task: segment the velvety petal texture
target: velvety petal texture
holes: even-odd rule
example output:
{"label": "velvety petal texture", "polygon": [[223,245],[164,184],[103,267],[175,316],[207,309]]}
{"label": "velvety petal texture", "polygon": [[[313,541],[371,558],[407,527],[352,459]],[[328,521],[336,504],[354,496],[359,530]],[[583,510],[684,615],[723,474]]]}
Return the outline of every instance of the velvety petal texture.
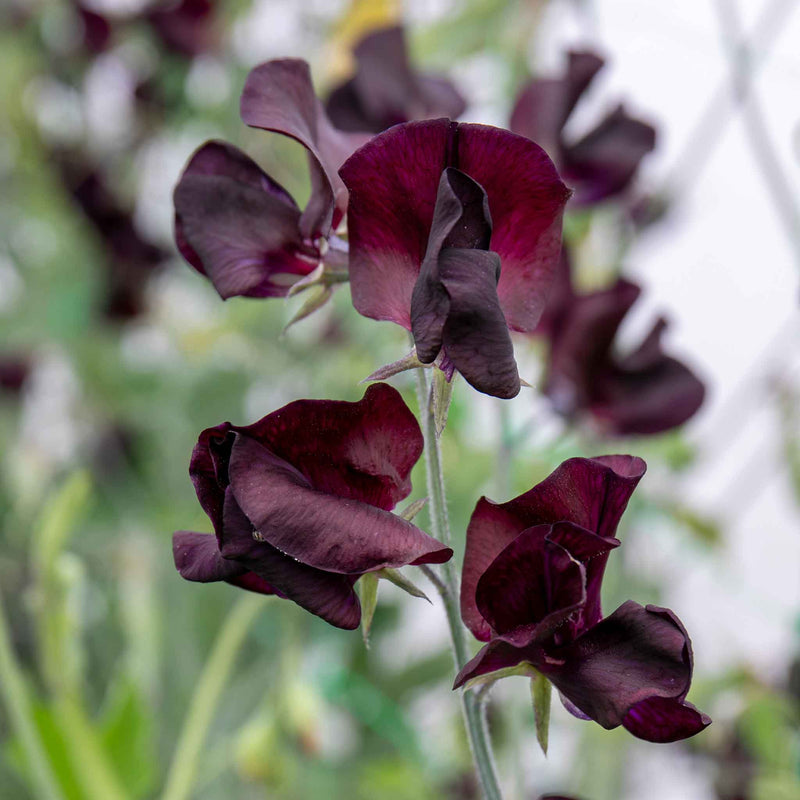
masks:
{"label": "velvety petal texture", "polygon": [[336,127],[344,131],[368,131],[378,133],[396,124],[418,119],[443,116],[457,118],[464,110],[466,104],[451,83],[441,77],[417,74],[410,65],[403,27],[393,26],[372,32],[363,38],[353,50],[356,66],[355,75],[332,91],[326,105],[328,116]]}
{"label": "velvety petal texture", "polygon": [[661,339],[667,322],[660,317],[639,347],[624,356],[616,353],[615,342],[621,324],[640,294],[640,287],[626,280],[620,279],[610,288],[582,295],[563,292],[560,297],[561,306],[551,319],[550,348],[544,391],[551,399],[556,410],[569,417],[588,412],[607,433],[621,435],[659,433],[684,423],[701,407],[705,394],[704,384],[686,365],[662,352]]}
{"label": "velvety petal texture", "polygon": [[191,458],[190,473],[200,502],[212,522],[217,536],[178,532],[173,541],[176,566],[185,579],[200,581],[224,580],[258,591],[275,592],[339,627],[354,628],[360,623],[360,604],[352,586],[363,573],[410,564],[440,563],[450,558],[453,551],[389,511],[410,492],[410,472],[423,450],[422,435],[414,417],[397,392],[386,384],[375,384],[358,403],[301,399],[249,426],[239,427],[226,423],[203,431]]}
{"label": "velvety petal texture", "polygon": [[596,203],[619,194],[627,189],[643,157],[655,148],[656,131],[650,124],[629,116],[622,106],[618,106],[595,127],[576,141],[566,140],[563,130],[580,98],[605,62],[592,52],[569,52],[565,71],[561,76],[536,79],[523,88],[515,104],[510,121],[510,129],[541,144],[553,158],[568,184],[577,187],[573,203],[580,205]]}
{"label": "velvety petal texture", "polygon": [[314,269],[319,260],[319,252],[303,240],[299,231],[300,211],[288,193],[265,173],[246,155],[233,146],[221,141],[212,141],[205,144],[191,157],[174,191],[176,242],[181,253],[198,271],[208,276],[223,299],[238,295],[254,297],[285,296],[293,283]]}
{"label": "velvety petal texture", "polygon": [[502,505],[480,500],[468,527],[461,596],[462,618],[478,639],[488,642],[460,671],[453,688],[502,670],[511,670],[525,664],[546,676],[558,689],[566,707],[577,716],[595,720],[608,729],[623,725],[634,735],[652,742],[670,742],[693,735],[711,723],[709,718],[685,701],[691,681],[693,663],[690,639],[678,618],[667,609],[627,602],[604,620],[600,606],[600,585],[608,553],[620,543],[613,537],[620,517],[646,466],[641,460],[627,456],[606,456],[598,459],[570,459],[529,492]]}
{"label": "velvety petal texture", "polygon": [[527,140],[500,129],[439,119],[396,126],[371,140],[344,163],[340,173],[351,194],[348,212],[351,293],[356,310],[370,318],[394,321],[413,332],[421,360],[433,360],[442,348],[458,369],[479,390],[502,397],[514,397],[520,386],[507,329],[533,331],[543,310],[559,259],[562,210],[569,194],[543,150]]}

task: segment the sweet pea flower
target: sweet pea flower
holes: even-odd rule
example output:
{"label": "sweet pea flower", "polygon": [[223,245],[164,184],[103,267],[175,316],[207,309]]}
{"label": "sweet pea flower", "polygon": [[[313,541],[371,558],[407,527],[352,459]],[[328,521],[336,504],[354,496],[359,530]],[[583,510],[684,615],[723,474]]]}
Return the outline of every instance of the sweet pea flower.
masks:
{"label": "sweet pea flower", "polygon": [[346,261],[346,250],[334,233],[347,207],[347,192],[335,170],[368,135],[344,134],[333,128],[315,94],[307,62],[296,59],[283,59],[264,63],[250,71],[241,99],[241,116],[246,125],[283,134],[301,143],[308,152],[312,192],[305,209],[301,211],[287,191],[265,173],[256,163],[234,146],[220,141],[208,141],[192,155],[174,191],[176,244],[184,258],[201,273],[209,277],[223,300],[233,296],[264,297],[286,296],[294,283],[313,272],[323,262],[340,268]]}
{"label": "sweet pea flower", "polygon": [[350,280],[353,303],[360,313],[373,319],[394,321],[412,332],[420,362],[440,364],[446,373],[456,368],[476,390],[504,398],[514,397],[521,387],[508,330],[532,331],[538,323],[554,276],[560,250],[562,213],[569,194],[544,151],[532,142],[501,129],[440,119],[398,125],[370,140],[347,160],[339,172],[351,195],[348,210]]}
{"label": "sweet pea flower", "polygon": [[664,353],[660,340],[668,324],[662,316],[657,319],[649,333],[639,345],[627,354],[619,354],[615,345],[618,329],[641,293],[640,287],[621,277],[609,288],[584,294],[577,294],[572,287],[568,257],[565,251],[562,255],[561,273],[547,311],[547,326],[544,332],[549,337],[550,345],[544,388],[557,411],[568,417],[589,413],[604,433],[618,435],[650,435],[668,430],[686,422],[701,407],[705,394],[705,386],[688,367],[678,360]]}
{"label": "sweet pea flower", "polygon": [[438,76],[417,73],[411,66],[403,27],[398,25],[370,32],[356,45],[353,52],[356,63],[355,75],[332,90],[326,104],[328,116],[336,127],[344,131],[367,131],[378,133],[396,124],[418,119],[444,116],[455,118],[461,115],[465,108],[464,100],[450,82]]}
{"label": "sweet pea flower", "polygon": [[466,625],[485,645],[457,676],[454,688],[495,672],[523,666],[544,674],[559,690],[566,708],[579,717],[595,720],[607,729],[622,725],[637,737],[654,742],[669,742],[695,735],[711,721],[685,700],[692,677],[692,653],[690,639],[677,617],[667,609],[626,602],[607,618],[602,615],[600,599],[601,582],[609,552],[620,544],[615,537],[617,525],[646,467],[640,458],[616,455],[591,459],[575,458],[566,461],[547,478],[525,494],[499,505],[483,497],[478,503],[468,526],[461,590],[461,613]]}
{"label": "sweet pea flower", "polygon": [[519,94],[511,116],[510,129],[535,141],[544,147],[556,163],[560,173],[570,186],[577,187],[573,202],[577,205],[593,204],[623,192],[630,184],[642,158],[654,148],[656,132],[652,126],[630,116],[620,104],[594,128],[577,141],[571,142],[564,137],[564,128],[578,102],[604,64],[604,60],[592,52],[569,52],[566,71],[559,77],[533,79]]}
{"label": "sweet pea flower", "polygon": [[203,582],[224,581],[246,589],[287,598],[335,626],[351,630],[359,625],[362,610],[353,585],[365,573],[412,564],[444,563],[453,555],[451,550],[390,511],[411,492],[410,472],[423,450],[423,438],[415,418],[396,390],[385,384],[374,384],[359,402],[298,400],[243,428],[227,422],[202,432],[192,455],[190,473],[199,500],[212,522],[216,535],[182,531],[174,533],[173,552],[177,569],[186,580]]}

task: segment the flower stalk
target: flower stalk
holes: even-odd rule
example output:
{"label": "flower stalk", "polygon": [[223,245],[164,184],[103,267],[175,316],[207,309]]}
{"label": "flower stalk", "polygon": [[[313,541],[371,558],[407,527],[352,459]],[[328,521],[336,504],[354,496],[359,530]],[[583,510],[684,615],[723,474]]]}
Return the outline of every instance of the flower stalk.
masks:
{"label": "flower stalk", "polygon": [[[417,394],[425,443],[426,473],[432,535],[448,546],[451,539],[439,440],[436,429],[436,422],[429,401],[429,388],[424,369],[416,369],[415,373]],[[461,706],[477,776],[485,800],[503,800],[497,779],[489,734],[485,719],[482,698],[469,691],[462,691],[461,696]],[[433,581],[441,596],[446,612],[456,670],[461,670],[470,657],[465,628],[462,623],[458,603],[458,579],[455,565],[452,560],[442,565],[442,579]]]}

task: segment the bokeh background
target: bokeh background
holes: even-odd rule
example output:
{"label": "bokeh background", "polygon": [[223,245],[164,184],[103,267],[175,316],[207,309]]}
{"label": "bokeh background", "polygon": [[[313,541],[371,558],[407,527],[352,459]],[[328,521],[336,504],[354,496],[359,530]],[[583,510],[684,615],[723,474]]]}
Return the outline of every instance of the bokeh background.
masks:
{"label": "bokeh background", "polygon": [[[583,286],[600,285],[622,268],[646,290],[622,332],[624,341],[637,342],[658,312],[670,317],[669,348],[693,367],[709,387],[703,410],[679,432],[619,441],[564,423],[534,389],[522,392],[503,419],[496,401],[459,384],[443,442],[457,559],[470,512],[481,493],[502,501],[528,488],[568,456],[622,451],[644,456],[650,468],[627,513],[603,600],[608,609],[629,598],[673,607],[693,636],[696,666],[692,700],[715,719],[705,734],[681,744],[656,747],[575,719],[554,704],[549,756],[538,751],[526,681],[506,680],[492,694],[489,718],[507,798],[522,800],[546,791],[570,792],[586,800],[788,800],[800,797],[800,320],[797,313],[800,228],[800,6],[795,0],[687,0],[648,4],[630,0],[306,0],[196,1],[176,25],[168,4],[128,0],[3,0],[0,68],[0,799],[301,798],[477,798],[459,713],[443,610],[383,587],[369,650],[358,633],[338,632],[287,602],[249,599],[228,585],[187,585],[173,569],[170,539],[175,529],[210,530],[188,479],[188,459],[199,430],[225,420],[246,424],[298,397],[360,398],[359,380],[408,349],[402,330],[356,315],[345,286],[322,311],[281,333],[302,300],[219,300],[211,285],[179,259],[173,246],[171,191],[189,154],[207,138],[225,138],[251,154],[300,200],[309,193],[302,149],[290,142],[240,124],[237,99],[248,70],[262,60],[289,55],[308,59],[321,95],[351,70],[350,47],[369,29],[402,20],[416,65],[448,74],[470,104],[462,119],[505,126],[516,91],[529,75],[558,71],[568,47],[592,47],[609,62],[570,122],[577,132],[618,101],[658,128],[657,148],[642,163],[634,196],[648,208],[647,225],[629,225],[631,207],[610,203],[575,222],[582,229],[577,268]],[[539,345],[519,339],[516,350],[523,374],[535,385],[542,365]],[[503,458],[498,465],[498,436],[517,431]],[[411,378],[391,379],[415,407]],[[412,499],[424,496],[424,473],[416,469]]]}

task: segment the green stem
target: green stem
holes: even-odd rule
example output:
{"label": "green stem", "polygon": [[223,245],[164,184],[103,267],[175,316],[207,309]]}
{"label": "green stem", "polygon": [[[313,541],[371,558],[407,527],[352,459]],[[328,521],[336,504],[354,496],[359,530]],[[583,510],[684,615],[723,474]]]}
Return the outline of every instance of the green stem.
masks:
{"label": "green stem", "polygon": [[58,786],[35,724],[32,710],[29,703],[26,683],[21,670],[14,656],[1,595],[0,596],[0,692],[7,708],[12,727],[14,728],[26,757],[35,795],[43,800],[62,800],[63,796]]}
{"label": "green stem", "polygon": [[[427,484],[432,535],[449,547],[451,540],[439,441],[436,434],[435,421],[428,402],[429,390],[424,368],[415,370],[417,394],[425,442]],[[485,800],[503,800],[495,773],[490,739],[484,716],[481,700],[472,691],[460,691],[462,711],[477,775]],[[451,636],[452,648],[457,672],[465,665],[470,657],[466,632],[461,620],[458,599],[458,577],[455,565],[452,560],[443,565],[443,580],[435,583],[443,600]]]}
{"label": "green stem", "polygon": [[264,604],[264,596],[248,594],[239,599],[224,622],[191,700],[169,771],[162,800],[182,800],[190,796],[196,773],[197,763],[209,727],[213,719],[219,699],[226,684],[237,656],[250,628]]}

